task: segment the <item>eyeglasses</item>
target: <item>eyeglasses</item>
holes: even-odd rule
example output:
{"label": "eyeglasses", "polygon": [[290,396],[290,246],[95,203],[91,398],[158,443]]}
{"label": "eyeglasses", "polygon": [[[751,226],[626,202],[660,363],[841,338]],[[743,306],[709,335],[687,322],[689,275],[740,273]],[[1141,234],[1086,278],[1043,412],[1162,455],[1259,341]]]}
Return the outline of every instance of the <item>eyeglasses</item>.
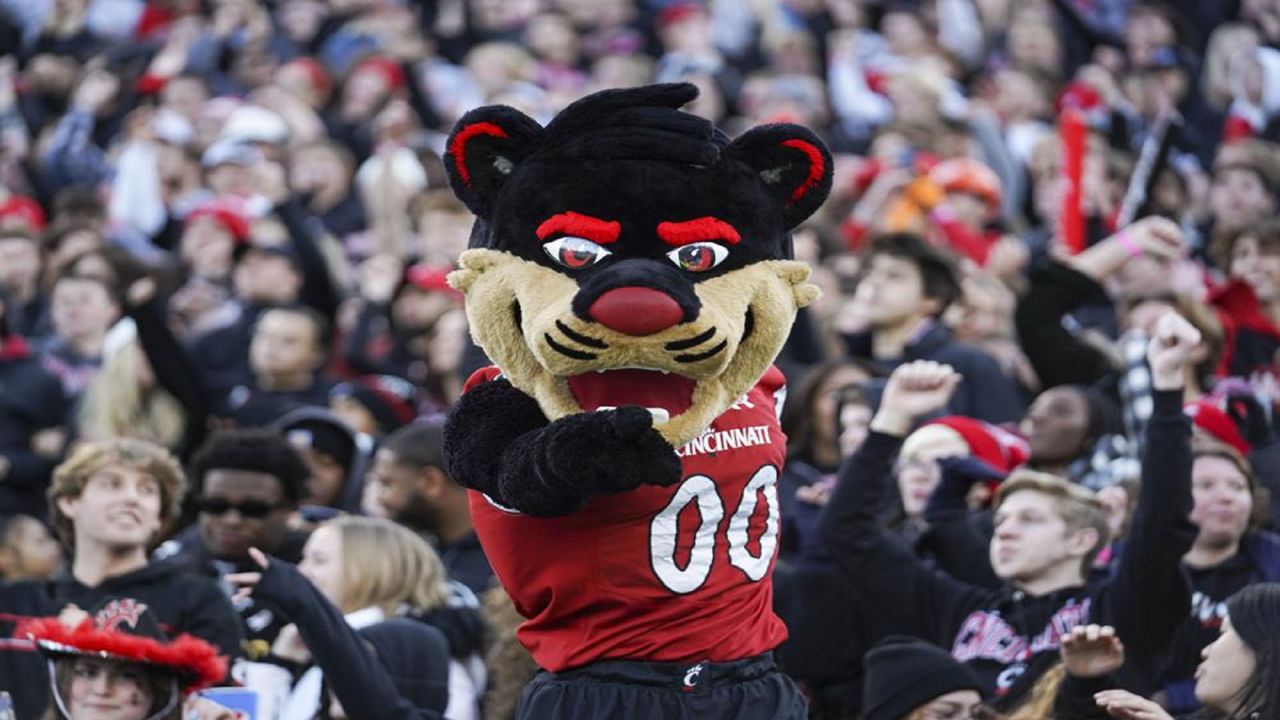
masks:
{"label": "eyeglasses", "polygon": [[238,503],[233,503],[226,498],[214,497],[197,497],[195,501],[195,505],[199,512],[218,516],[223,515],[233,509],[243,516],[248,518],[259,519],[263,518],[274,511],[283,507],[281,503],[271,503],[260,500],[248,500]]}

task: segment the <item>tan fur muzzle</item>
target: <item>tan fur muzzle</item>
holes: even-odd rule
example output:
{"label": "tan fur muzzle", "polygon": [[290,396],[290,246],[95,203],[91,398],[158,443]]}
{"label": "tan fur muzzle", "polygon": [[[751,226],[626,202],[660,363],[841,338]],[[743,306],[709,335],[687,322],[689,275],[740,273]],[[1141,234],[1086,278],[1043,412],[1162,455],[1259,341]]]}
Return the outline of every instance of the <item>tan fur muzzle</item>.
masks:
{"label": "tan fur muzzle", "polygon": [[505,252],[472,248],[461,255],[461,268],[449,276],[450,285],[464,293],[472,336],[515,387],[534,397],[550,420],[583,411],[565,379],[587,373],[625,368],[642,368],[695,380],[690,408],[654,425],[672,445],[680,446],[697,435],[756,383],[781,350],[798,310],[818,298],[819,288],[807,282],[809,267],[797,261],[763,261],[693,285],[702,307],[696,319],[647,336],[630,336],[576,316],[570,306],[580,287],[573,278]]}

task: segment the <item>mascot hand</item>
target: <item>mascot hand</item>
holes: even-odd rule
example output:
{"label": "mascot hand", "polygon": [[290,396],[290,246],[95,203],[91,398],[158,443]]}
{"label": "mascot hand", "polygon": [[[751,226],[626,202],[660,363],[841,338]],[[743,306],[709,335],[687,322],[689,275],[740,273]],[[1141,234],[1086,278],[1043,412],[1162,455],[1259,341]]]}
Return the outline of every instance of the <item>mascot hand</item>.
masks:
{"label": "mascot hand", "polygon": [[547,475],[555,478],[558,484],[585,494],[616,493],[635,489],[643,485],[670,486],[680,481],[682,472],[681,463],[673,448],[653,427],[651,414],[645,408],[625,406],[620,408],[569,415],[550,424],[543,435]]}

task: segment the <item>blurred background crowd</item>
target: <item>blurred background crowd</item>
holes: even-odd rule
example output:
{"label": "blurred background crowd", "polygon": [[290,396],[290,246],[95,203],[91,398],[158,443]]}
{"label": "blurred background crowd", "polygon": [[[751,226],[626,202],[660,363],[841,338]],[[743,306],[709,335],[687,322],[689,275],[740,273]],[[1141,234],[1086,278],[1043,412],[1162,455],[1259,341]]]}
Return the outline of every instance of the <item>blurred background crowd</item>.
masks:
{"label": "blurred background crowd", "polygon": [[[534,666],[512,638],[518,618],[494,584],[467,515],[465,494],[441,469],[439,425],[471,372],[488,363],[469,338],[460,296],[444,280],[468,240],[472,217],[449,189],[441,159],[454,121],[479,104],[508,104],[544,123],[573,100],[603,88],[687,80],[702,92],[688,108],[734,134],[761,122],[800,122],[827,140],[837,162],[831,199],[795,233],[795,255],[810,264],[824,297],[803,312],[779,362],[791,385],[783,418],[790,454],[779,492],[784,521],[777,603],[793,634],[779,659],[810,693],[816,717],[855,717],[861,704],[862,654],[879,640],[844,611],[843,578],[808,564],[806,530],[829,497],[840,463],[861,445],[889,371],[906,360],[944,361],[964,377],[939,421],[908,437],[897,460],[884,522],[915,548],[932,535],[926,510],[944,473],[937,459],[967,454],[1000,476],[1021,465],[1063,476],[1097,494],[1121,536],[1139,495],[1144,430],[1154,411],[1146,347],[1158,318],[1176,312],[1200,333],[1182,400],[1197,430],[1230,465],[1193,476],[1198,558],[1189,559],[1199,616],[1159,697],[1175,713],[1196,709],[1184,686],[1237,589],[1280,577],[1280,545],[1269,533],[1280,518],[1280,449],[1273,420],[1280,393],[1280,0],[0,0],[0,578],[104,586],[115,573],[84,570],[47,498],[60,487],[53,470],[79,450],[126,437],[168,450],[186,470],[150,564],[212,578],[230,602],[229,574],[251,568],[249,546],[302,565],[307,578],[345,613],[368,608],[425,619],[449,640],[449,718],[506,717]],[[237,598],[238,627],[211,630],[206,639],[245,659],[285,659],[284,690],[306,681],[308,654],[286,612]],[[1136,208],[1124,208],[1142,148],[1174,113],[1181,121]],[[397,588],[354,578],[390,546],[421,573]],[[962,510],[979,516],[994,483],[975,482]],[[1059,127],[1068,114],[1084,128],[1078,154]]]}

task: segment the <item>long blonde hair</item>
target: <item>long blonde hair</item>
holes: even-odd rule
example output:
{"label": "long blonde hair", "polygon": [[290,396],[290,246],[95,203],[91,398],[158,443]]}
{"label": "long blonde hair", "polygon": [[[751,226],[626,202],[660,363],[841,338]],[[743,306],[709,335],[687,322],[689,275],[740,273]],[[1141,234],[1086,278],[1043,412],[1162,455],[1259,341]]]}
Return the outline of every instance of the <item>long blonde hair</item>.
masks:
{"label": "long blonde hair", "polygon": [[187,417],[182,405],[171,395],[160,387],[142,387],[138,379],[140,349],[135,332],[118,326],[112,331],[120,333],[118,342],[105,355],[103,366],[90,382],[78,415],[81,438],[88,440],[103,440],[124,437],[146,440],[173,450],[182,442]]}
{"label": "long blonde hair", "polygon": [[321,527],[330,528],[338,534],[342,555],[342,577],[345,588],[344,609],[348,611],[374,606],[381,608],[388,616],[403,610],[428,611],[444,606],[448,596],[446,572],[437,554],[424,539],[405,527],[385,519],[355,516],[343,516],[326,522]]}
{"label": "long blonde hair", "polygon": [[1028,698],[1013,714],[1007,716],[1007,720],[1053,720],[1053,711],[1061,684],[1066,675],[1064,667],[1061,663],[1057,663],[1038,679],[1032,688]]}

